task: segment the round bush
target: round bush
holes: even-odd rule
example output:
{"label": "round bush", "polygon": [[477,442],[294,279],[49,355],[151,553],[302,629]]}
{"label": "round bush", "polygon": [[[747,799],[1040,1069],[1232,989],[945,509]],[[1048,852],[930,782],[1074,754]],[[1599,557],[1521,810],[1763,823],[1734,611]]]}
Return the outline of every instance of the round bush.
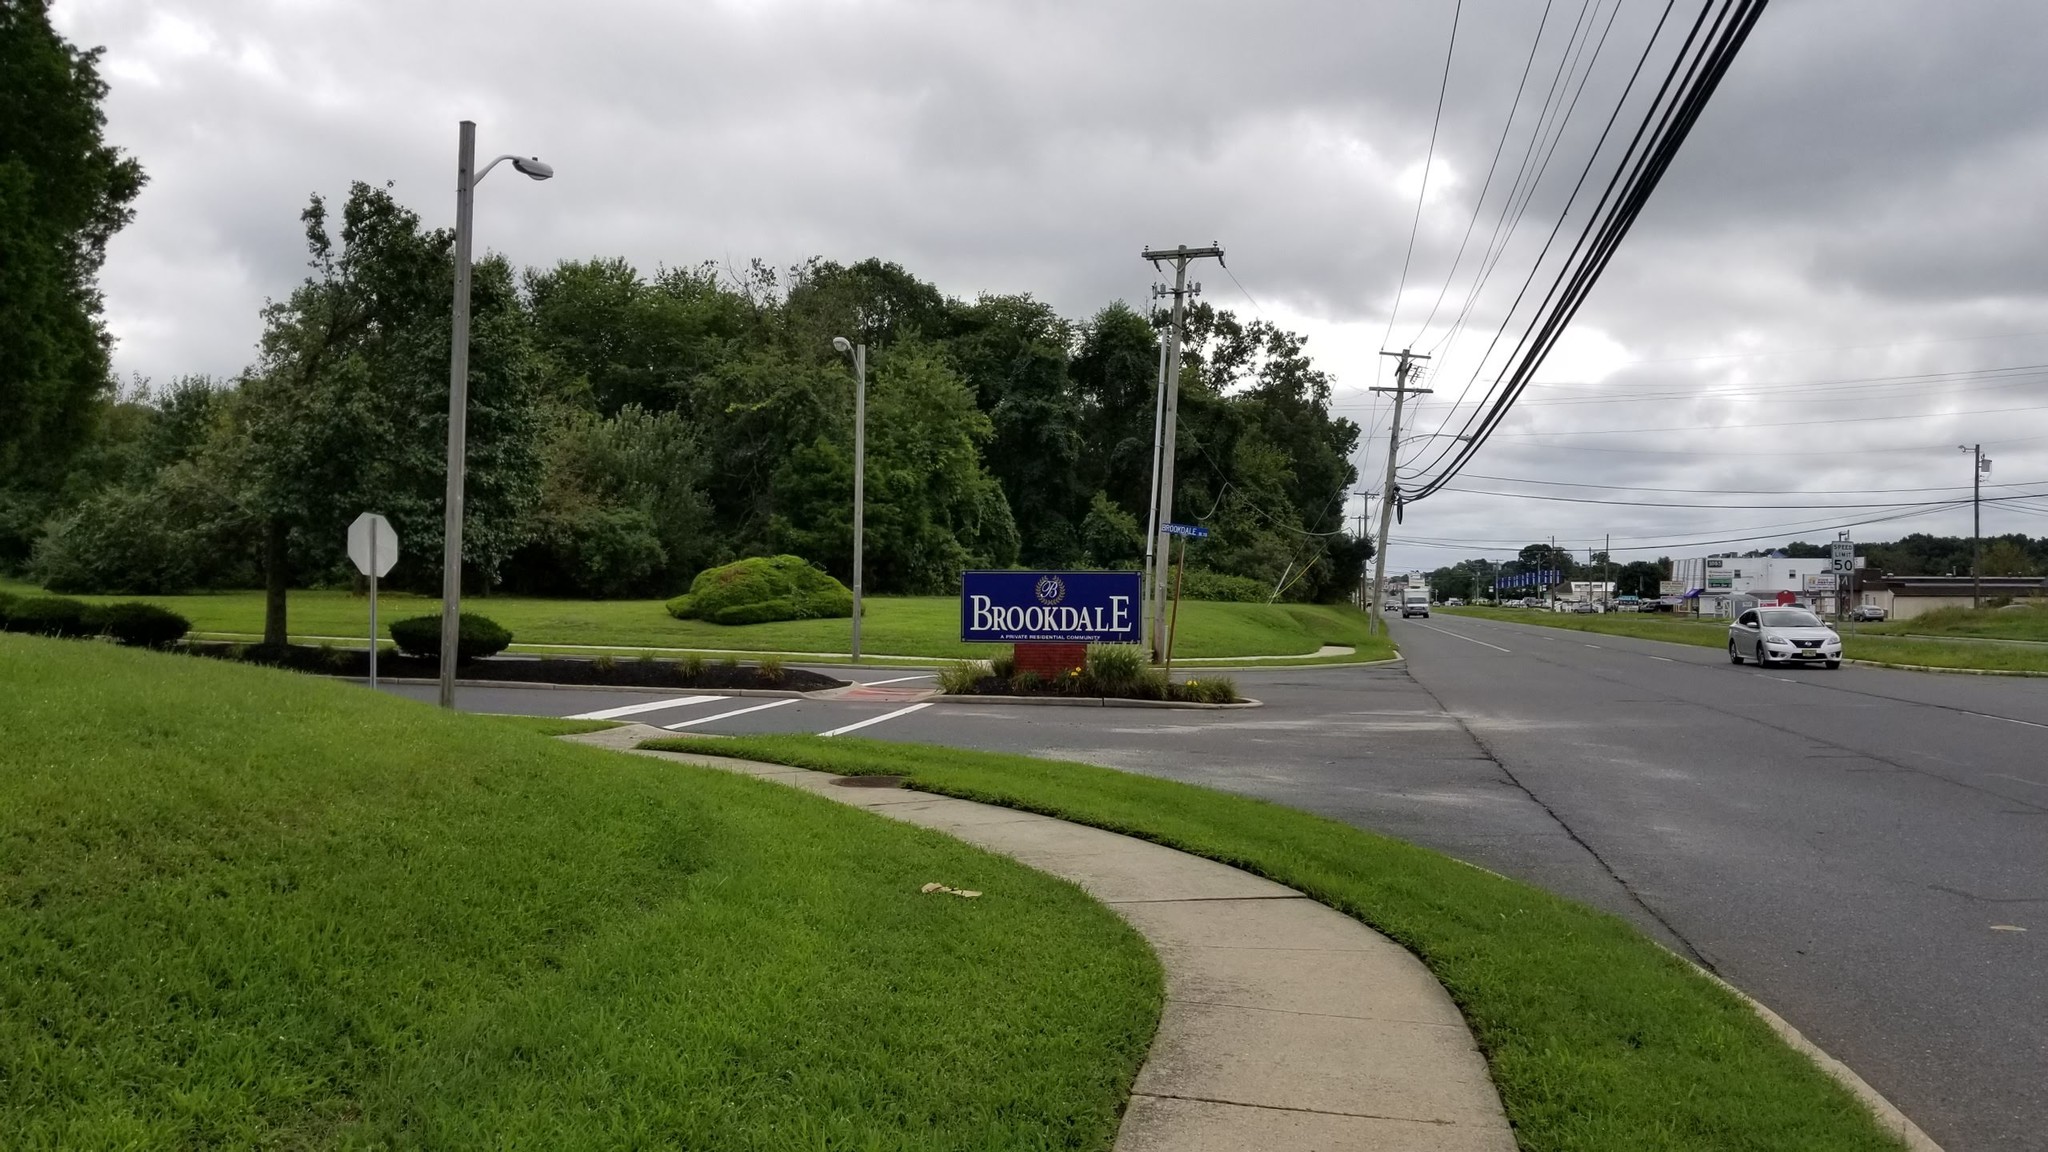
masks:
{"label": "round bush", "polygon": [[92,635],[97,631],[88,606],[82,602],[64,597],[36,596],[15,601],[7,610],[7,631],[50,636],[76,637]]}
{"label": "round bush", "polygon": [[699,573],[687,593],[668,602],[667,611],[678,619],[701,619],[724,626],[786,620],[852,616],[852,595],[845,585],[798,556],[753,557]]}
{"label": "round bush", "polygon": [[[466,662],[498,654],[511,643],[512,633],[487,617],[460,612],[457,656],[458,662]],[[415,657],[438,658],[441,653],[442,617],[437,614],[409,618],[393,622],[388,632],[402,653]]]}
{"label": "round bush", "polygon": [[190,621],[183,616],[157,605],[143,602],[123,602],[104,606],[92,613],[100,629],[125,646],[148,647],[165,647],[181,639],[190,630]]}
{"label": "round bush", "polygon": [[0,590],[0,630],[4,630],[8,617],[9,610],[12,605],[19,602],[20,596]]}

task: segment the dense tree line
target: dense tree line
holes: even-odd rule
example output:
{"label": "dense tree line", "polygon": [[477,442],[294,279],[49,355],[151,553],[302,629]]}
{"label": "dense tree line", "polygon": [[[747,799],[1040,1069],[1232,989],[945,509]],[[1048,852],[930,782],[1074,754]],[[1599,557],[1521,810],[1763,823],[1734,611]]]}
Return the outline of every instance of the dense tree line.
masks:
{"label": "dense tree line", "polygon": [[[474,270],[465,586],[576,596],[670,595],[703,567],[750,554],[797,553],[844,579],[850,575],[854,384],[850,364],[831,347],[838,334],[868,345],[866,582],[874,592],[946,593],[970,566],[1132,566],[1142,558],[1160,334],[1153,318],[1116,302],[1078,323],[1026,295],[955,300],[893,263],[809,261],[790,269],[697,267],[644,273],[618,258],[520,272],[493,256]],[[135,593],[345,582],[344,526],[366,509],[389,516],[405,544],[394,584],[426,590],[438,586],[452,242],[382,188],[356,184],[337,213],[317,195],[303,214],[311,275],[286,298],[269,304],[256,361],[232,380],[188,378],[99,403],[83,445],[44,493],[42,515],[0,539],[0,557],[61,590]],[[1341,599],[1366,552],[1340,529],[1357,427],[1328,413],[1330,385],[1292,333],[1202,306],[1188,320],[1175,514],[1213,529],[1191,563],[1299,599]]]}

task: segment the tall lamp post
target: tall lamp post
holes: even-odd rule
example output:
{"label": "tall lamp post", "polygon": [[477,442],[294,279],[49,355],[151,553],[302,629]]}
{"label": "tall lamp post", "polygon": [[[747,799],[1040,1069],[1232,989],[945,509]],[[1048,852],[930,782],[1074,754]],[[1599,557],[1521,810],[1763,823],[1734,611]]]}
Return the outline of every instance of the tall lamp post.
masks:
{"label": "tall lamp post", "polygon": [[536,181],[552,178],[553,168],[536,158],[502,155],[475,172],[475,123],[460,121],[456,229],[444,534],[444,580],[439,689],[439,705],[453,709],[458,649],[466,436],[473,187],[499,163],[510,160],[516,170]]}
{"label": "tall lamp post", "polygon": [[853,606],[851,656],[856,664],[861,655],[862,595],[864,535],[864,474],[865,372],[865,344],[854,344],[843,337],[834,337],[832,343],[838,353],[851,355],[856,377],[855,444],[853,514],[853,549],[852,584]]}

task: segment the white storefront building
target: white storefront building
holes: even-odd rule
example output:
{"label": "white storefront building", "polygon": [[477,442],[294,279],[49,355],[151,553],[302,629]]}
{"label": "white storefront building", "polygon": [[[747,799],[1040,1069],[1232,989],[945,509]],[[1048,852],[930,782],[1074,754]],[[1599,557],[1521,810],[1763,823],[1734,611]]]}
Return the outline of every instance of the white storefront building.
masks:
{"label": "white storefront building", "polygon": [[[1740,596],[1770,600],[1781,592],[1792,592],[1800,602],[1827,613],[1834,610],[1835,579],[1830,558],[1709,556],[1673,559],[1672,581],[1682,586],[1688,595],[1698,590],[1702,615],[1728,614],[1731,602]],[[1862,557],[1855,558],[1856,567],[1862,566]]]}

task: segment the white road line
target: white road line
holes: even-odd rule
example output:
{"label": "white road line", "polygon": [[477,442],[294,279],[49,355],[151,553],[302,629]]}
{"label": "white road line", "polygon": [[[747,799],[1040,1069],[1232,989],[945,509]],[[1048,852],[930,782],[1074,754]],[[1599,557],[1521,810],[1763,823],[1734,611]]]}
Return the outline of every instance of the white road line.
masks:
{"label": "white road line", "polygon": [[920,674],[877,681],[857,682],[857,686],[874,686],[887,685],[921,679],[931,678],[936,674]]}
{"label": "white road line", "polygon": [[1511,653],[1508,649],[1479,640],[1454,632],[1429,625],[1417,624],[1413,625],[1483,646],[1504,653]]}
{"label": "white road line", "polygon": [[922,702],[821,733],[821,737],[832,737],[845,734],[901,716],[917,712],[932,706],[930,702]]}
{"label": "white road line", "polygon": [[661,726],[669,730],[679,730],[719,720],[787,705],[799,702],[794,698],[781,698],[757,705],[742,708],[678,723]]}
{"label": "white road line", "polygon": [[604,720],[725,699],[727,697],[716,695],[681,696],[679,697],[582,713],[565,718],[584,720]]}
{"label": "white road line", "polygon": [[1982,718],[2002,721],[2030,727],[2048,729],[2048,724],[2019,720],[2008,717],[1982,713],[1961,709],[1956,710],[1966,714]]}
{"label": "white road line", "polygon": [[1663,662],[1677,662],[1671,658],[1661,657],[1662,656],[1649,655],[1648,658]]}
{"label": "white road line", "polygon": [[1595,649],[1601,649],[1602,646],[1597,645],[1588,643],[1582,645],[1585,647]]}

